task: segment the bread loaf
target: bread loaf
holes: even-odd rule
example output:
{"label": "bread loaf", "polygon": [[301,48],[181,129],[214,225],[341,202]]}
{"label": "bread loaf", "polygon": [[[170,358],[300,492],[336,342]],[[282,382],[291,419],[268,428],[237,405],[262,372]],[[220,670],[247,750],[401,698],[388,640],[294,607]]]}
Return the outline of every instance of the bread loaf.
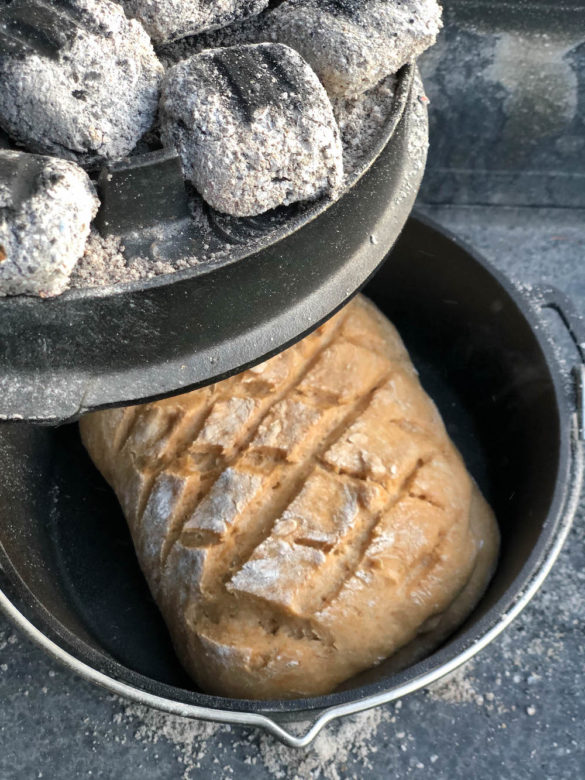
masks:
{"label": "bread loaf", "polygon": [[272,699],[324,694],[355,674],[402,650],[396,657],[411,660],[421,651],[429,652],[470,613],[489,581],[498,550],[498,533],[493,514],[466,471],[461,458],[448,437],[438,411],[419,384],[415,370],[395,329],[368,301],[358,298],[314,333],[263,364],[218,384],[159,402],[91,414],[81,420],[81,435],[91,457],[117,494],[130,527],[141,566],[166,621],[182,663],[203,691],[234,697]]}

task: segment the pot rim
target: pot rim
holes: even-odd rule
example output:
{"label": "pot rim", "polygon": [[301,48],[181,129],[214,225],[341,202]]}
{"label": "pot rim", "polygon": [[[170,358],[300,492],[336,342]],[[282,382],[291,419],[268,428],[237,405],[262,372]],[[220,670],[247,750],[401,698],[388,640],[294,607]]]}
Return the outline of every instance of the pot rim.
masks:
{"label": "pot rim", "polygon": [[[112,670],[108,674],[96,667],[99,659],[103,665],[103,657],[63,627],[28,593],[33,600],[32,609],[51,632],[57,634],[56,642],[32,622],[6,594],[0,590],[0,607],[26,635],[51,655],[84,678],[137,703],[153,707],[171,714],[217,722],[260,727],[291,747],[305,747],[315,738],[322,728],[334,719],[393,701],[430,684],[452,672],[479,652],[501,633],[531,600],[548,575],[559,554],[570,529],[578,504],[583,480],[584,456],[576,410],[572,409],[562,384],[560,364],[545,336],[541,334],[537,317],[529,298],[479,254],[430,219],[417,216],[418,220],[455,242],[494,277],[528,322],[549,370],[559,417],[559,457],[556,483],[546,520],[537,543],[524,565],[507,591],[474,627],[472,636],[465,632],[446,647],[388,679],[349,690],[324,696],[286,701],[258,701],[222,698],[185,690],[161,683],[131,670],[116,661],[108,662]],[[284,721],[309,723],[307,730],[300,736],[289,731],[283,726]],[[96,661],[95,667],[73,654],[80,653]],[[72,647],[73,651],[60,646],[59,641]],[[197,703],[185,700],[185,696],[196,698]]]}

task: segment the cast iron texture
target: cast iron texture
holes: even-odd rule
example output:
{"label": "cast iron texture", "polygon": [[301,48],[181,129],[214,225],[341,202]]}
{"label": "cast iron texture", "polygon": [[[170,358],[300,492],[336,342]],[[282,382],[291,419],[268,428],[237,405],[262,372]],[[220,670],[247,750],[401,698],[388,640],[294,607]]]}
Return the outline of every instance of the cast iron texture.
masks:
{"label": "cast iron texture", "polygon": [[[295,340],[337,309],[377,268],[404,225],[417,192],[424,166],[412,151],[413,132],[426,135],[426,112],[419,101],[420,84],[413,64],[399,72],[395,117],[387,131],[389,139],[372,166],[334,205],[324,201],[297,212],[289,212],[276,230],[267,230],[256,220],[241,221],[215,215],[215,228],[232,241],[232,248],[225,259],[148,281],[95,290],[72,291],[52,300],[25,298],[0,299],[0,419],[57,423],[73,419],[90,409],[162,396],[178,389],[204,384],[255,363]],[[164,254],[185,253],[196,239],[180,207],[172,230],[166,223],[168,239],[158,243],[143,229],[134,234],[135,251],[143,251],[148,241]],[[140,163],[128,162],[115,171],[110,197],[122,197],[130,214],[145,212],[129,195],[135,189],[140,195],[143,169]],[[155,151],[152,164],[172,169],[172,161]],[[128,192],[126,176],[137,185]]]}
{"label": "cast iron texture", "polygon": [[[569,527],[580,487],[583,455],[577,437],[576,403],[563,386],[564,377],[542,331],[542,322],[532,303],[481,259],[421,219],[411,219],[387,262],[365,291],[399,327],[428,391],[437,402],[451,435],[497,514],[502,534],[502,550],[498,570],[482,602],[463,627],[436,654],[399,674],[386,674],[384,664],[354,679],[333,695],[294,701],[244,701],[209,696],[194,690],[176,660],[163,623],[140,572],[123,516],[113,495],[82,450],[76,424],[54,429],[26,424],[0,426],[0,564],[5,574],[6,609],[29,634],[83,675],[132,698],[180,714],[263,725],[291,744],[306,744],[328,719],[396,698],[449,672],[493,638],[526,603],[552,564]],[[282,728],[288,720],[314,722],[312,730],[297,740]],[[540,291],[538,307],[566,308],[567,303],[549,289]],[[585,343],[583,321],[565,310],[576,343]],[[27,619],[44,634],[35,636]],[[59,647],[47,647],[46,637]]]}

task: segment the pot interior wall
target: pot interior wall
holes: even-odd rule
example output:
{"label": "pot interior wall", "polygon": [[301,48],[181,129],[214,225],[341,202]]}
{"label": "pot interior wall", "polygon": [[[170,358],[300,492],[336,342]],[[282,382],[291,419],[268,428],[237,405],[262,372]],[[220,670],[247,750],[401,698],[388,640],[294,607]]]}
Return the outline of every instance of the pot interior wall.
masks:
{"label": "pot interior wall", "polygon": [[411,220],[387,263],[366,290],[369,296],[397,325],[420,373],[423,385],[440,408],[450,434],[462,452],[469,469],[494,509],[503,535],[499,567],[484,600],[469,622],[474,622],[505,594],[537,545],[553,525],[552,506],[560,469],[563,421],[549,366],[532,328],[520,308],[490,271],[471,257],[467,251],[423,222]]}
{"label": "pot interior wall", "polygon": [[[452,436],[498,516],[503,540],[500,565],[486,596],[463,630],[470,629],[509,589],[546,529],[557,478],[561,445],[559,410],[549,369],[535,337],[521,311],[489,271],[452,242],[418,220],[411,220],[387,263],[365,291],[398,326],[420,372],[423,384],[440,408]],[[89,649],[104,659],[112,658],[132,670],[164,683],[185,688],[192,687],[177,663],[163,623],[140,572],[125,523],[114,496],[89,461],[79,441],[76,424],[54,429],[17,425],[0,426],[0,541],[4,549],[3,565],[9,580],[20,579],[26,614],[39,623],[39,604]],[[384,673],[383,665],[367,677],[380,679]]]}

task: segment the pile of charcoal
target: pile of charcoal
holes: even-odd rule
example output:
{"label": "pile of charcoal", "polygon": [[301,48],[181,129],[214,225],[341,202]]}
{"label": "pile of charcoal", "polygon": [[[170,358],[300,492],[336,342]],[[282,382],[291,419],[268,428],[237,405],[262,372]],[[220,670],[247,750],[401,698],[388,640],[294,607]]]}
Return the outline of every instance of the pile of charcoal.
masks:
{"label": "pile of charcoal", "polygon": [[[178,153],[184,177],[214,210],[238,217],[252,216],[295,202],[335,196],[343,180],[343,153],[332,101],[363,95],[432,44],[441,25],[440,9],[435,0],[125,0],[0,0],[0,126],[8,140],[0,143],[0,295],[33,294],[45,297],[62,293],[82,252],[100,204],[92,179],[102,166],[132,155],[149,134]],[[162,53],[174,46],[186,54],[170,65]],[[221,31],[230,46],[213,45],[214,31]]]}

